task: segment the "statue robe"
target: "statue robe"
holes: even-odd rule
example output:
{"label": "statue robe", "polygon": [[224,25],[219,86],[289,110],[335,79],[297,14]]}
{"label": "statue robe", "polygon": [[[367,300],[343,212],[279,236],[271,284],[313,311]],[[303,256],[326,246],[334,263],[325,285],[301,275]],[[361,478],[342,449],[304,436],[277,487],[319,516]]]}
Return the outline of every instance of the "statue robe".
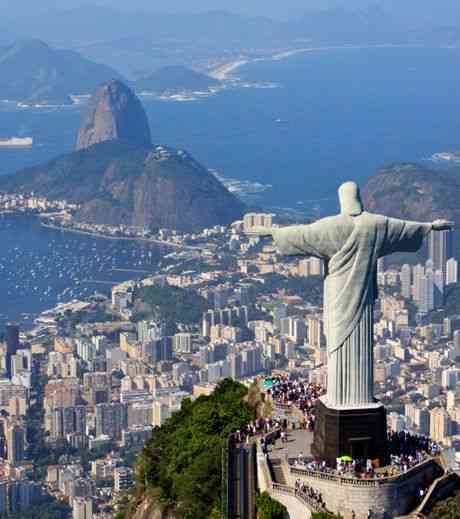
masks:
{"label": "statue robe", "polygon": [[325,260],[324,304],[324,319],[328,358],[327,402],[331,407],[353,406],[364,406],[375,402],[373,394],[373,306],[377,296],[377,259],[395,252],[415,252],[422,246],[424,236],[431,230],[431,224],[405,221],[364,212],[358,216],[339,215],[322,219],[312,224],[274,229],[273,234],[275,245],[281,254],[314,256]]}

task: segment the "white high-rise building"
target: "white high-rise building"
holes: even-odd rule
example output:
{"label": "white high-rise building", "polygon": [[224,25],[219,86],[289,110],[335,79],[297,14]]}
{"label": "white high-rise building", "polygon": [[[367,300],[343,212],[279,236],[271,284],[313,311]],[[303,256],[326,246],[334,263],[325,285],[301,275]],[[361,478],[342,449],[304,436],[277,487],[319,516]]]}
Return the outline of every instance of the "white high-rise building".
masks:
{"label": "white high-rise building", "polygon": [[430,232],[428,240],[428,251],[429,259],[432,261],[434,270],[441,270],[446,274],[446,264],[448,259],[452,257],[453,241],[453,233],[449,230],[443,230],[445,231]]}
{"label": "white high-rise building", "polygon": [[318,318],[308,318],[308,342],[311,347],[319,347],[325,344],[324,329],[323,321]]}
{"label": "white high-rise building", "polygon": [[447,389],[450,390],[454,390],[457,384],[460,379],[460,369],[456,368],[450,368],[442,371],[442,386]]}
{"label": "white high-rise building", "polygon": [[430,411],[430,438],[435,441],[439,442],[443,442],[451,435],[452,427],[452,423],[449,415],[444,408],[435,408]]}
{"label": "white high-rise building", "polygon": [[411,403],[405,405],[405,412],[406,422],[407,426],[411,429],[415,429],[419,433],[425,435],[429,435],[430,429],[430,414],[428,409],[424,407],[419,407],[417,404]]}
{"label": "white high-rise building", "polygon": [[434,294],[434,308],[441,308],[444,304],[444,275],[442,270],[437,270],[433,272]]}
{"label": "white high-rise building", "polygon": [[72,501],[72,513],[73,511],[72,518],[75,519],[93,519],[93,503],[91,498],[75,497]]}
{"label": "white high-rise building", "polygon": [[279,329],[280,327],[280,323],[281,319],[284,319],[287,315],[287,306],[284,304],[277,304],[273,309],[273,323],[275,328]]}
{"label": "white high-rise building", "polygon": [[171,415],[171,411],[167,401],[165,400],[158,400],[153,402],[153,426],[160,427]]}
{"label": "white high-rise building", "polygon": [[455,284],[459,283],[458,282],[458,263],[456,259],[455,258],[451,258],[447,261],[446,266],[446,285]]}
{"label": "white high-rise building", "polygon": [[192,334],[188,333],[176,333],[173,338],[173,348],[175,352],[182,353],[193,353],[192,342]]}
{"label": "white high-rise building", "polygon": [[404,264],[402,267],[400,276],[401,284],[401,293],[403,297],[407,299],[411,297],[412,270],[410,265]]}
{"label": "white high-rise building", "polygon": [[388,419],[387,419],[390,430],[395,432],[399,432],[403,431],[406,427],[404,416],[401,415],[395,412],[391,412],[388,416]]}
{"label": "white high-rise building", "polygon": [[251,230],[255,226],[267,227],[271,227],[273,224],[273,215],[265,213],[248,213],[244,215],[244,230],[247,231]]}
{"label": "white high-rise building", "polygon": [[453,338],[454,348],[455,348],[460,351],[460,330],[455,330],[453,334]]}
{"label": "white high-rise building", "polygon": [[304,319],[292,317],[288,317],[280,320],[280,330],[281,334],[286,335],[290,339],[296,344],[299,345],[303,343],[306,337],[307,333],[305,321]]}
{"label": "white high-rise building", "polygon": [[318,258],[313,257],[309,257],[299,261],[299,265],[298,269],[299,275],[304,277],[315,276],[320,276],[324,274],[324,269],[322,260]]}
{"label": "white high-rise building", "polygon": [[435,292],[434,285],[434,278],[432,270],[427,270],[426,274],[420,278],[420,284],[419,289],[420,291],[417,302],[418,308],[421,313],[427,313],[431,311],[435,308],[435,300],[434,296]]}
{"label": "white high-rise building", "polygon": [[414,300],[417,304],[421,300],[422,286],[422,279],[425,274],[425,270],[422,265],[418,264],[413,269],[413,284],[414,288],[413,295]]}

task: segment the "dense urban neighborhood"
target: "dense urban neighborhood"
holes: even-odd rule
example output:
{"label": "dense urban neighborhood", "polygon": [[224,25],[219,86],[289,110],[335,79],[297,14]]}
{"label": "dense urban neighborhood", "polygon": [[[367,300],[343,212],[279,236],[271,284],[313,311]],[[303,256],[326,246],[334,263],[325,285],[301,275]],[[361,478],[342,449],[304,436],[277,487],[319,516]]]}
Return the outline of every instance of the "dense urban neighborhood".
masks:
{"label": "dense urban neighborhood", "polygon": [[[251,213],[227,227],[217,226],[192,235],[160,231],[154,236],[175,246],[165,250],[165,262],[158,271],[112,287],[110,296],[97,293],[83,301],[72,300],[40,314],[31,329],[21,329],[21,323],[7,325],[2,345],[3,378],[0,382],[2,473],[0,484],[0,513],[24,514],[32,507],[58,515],[72,509],[74,518],[109,518],[118,509],[125,493],[133,486],[135,457],[152,436],[153,429],[164,424],[187,400],[211,394],[219,382],[230,377],[250,387],[273,374],[318,387],[326,387],[326,347],[322,310],[322,278],[325,267],[318,258],[281,258],[272,244],[247,233],[253,228],[277,226],[271,214]],[[388,428],[396,433],[404,430],[427,437],[455,455],[460,439],[459,391],[460,317],[456,314],[458,263],[452,256],[451,232],[446,231],[428,236],[428,261],[412,265],[389,261],[379,263],[378,278],[380,297],[375,315],[375,394],[388,408]],[[302,425],[314,428],[314,412]],[[83,229],[89,232],[114,233],[113,229]],[[48,204],[35,201],[32,208]]]}

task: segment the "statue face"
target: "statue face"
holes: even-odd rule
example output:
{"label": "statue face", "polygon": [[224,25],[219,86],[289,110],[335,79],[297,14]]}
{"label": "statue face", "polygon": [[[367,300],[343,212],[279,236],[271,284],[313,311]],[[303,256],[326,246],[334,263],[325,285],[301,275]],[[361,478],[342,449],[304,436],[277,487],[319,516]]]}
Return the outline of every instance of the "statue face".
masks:
{"label": "statue face", "polygon": [[344,214],[352,216],[356,216],[360,215],[363,211],[363,206],[361,200],[360,194],[359,187],[355,182],[346,182],[340,186],[338,193],[339,193],[339,198],[341,214]]}

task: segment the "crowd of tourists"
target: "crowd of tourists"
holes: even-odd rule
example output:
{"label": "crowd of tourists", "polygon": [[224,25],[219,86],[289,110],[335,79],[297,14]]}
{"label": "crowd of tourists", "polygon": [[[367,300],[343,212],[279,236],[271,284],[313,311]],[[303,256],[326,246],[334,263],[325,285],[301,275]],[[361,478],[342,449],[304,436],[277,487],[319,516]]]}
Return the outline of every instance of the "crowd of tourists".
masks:
{"label": "crowd of tourists", "polygon": [[434,455],[439,453],[439,446],[434,442],[423,436],[418,436],[405,432],[391,433],[389,436],[388,451],[390,463],[385,467],[381,468],[370,459],[354,459],[348,456],[337,458],[336,463],[334,467],[329,466],[324,460],[312,459],[306,459],[301,452],[291,463],[294,467],[318,472],[331,474],[346,477],[354,477],[362,479],[377,479],[391,477],[404,473],[425,460],[428,455]]}
{"label": "crowd of tourists", "polygon": [[307,485],[303,482],[301,480],[297,479],[294,486],[295,495],[301,497],[306,501],[314,505],[320,509],[327,509],[321,493]]}
{"label": "crowd of tourists", "polygon": [[275,430],[286,430],[287,426],[287,420],[283,420],[279,418],[267,417],[269,418],[260,417],[255,420],[250,422],[241,429],[235,432],[235,440],[239,443],[249,443],[253,437],[266,435]]}
{"label": "crowd of tourists", "polygon": [[283,406],[290,407],[294,405],[302,412],[304,419],[300,424],[310,430],[314,430],[315,416],[315,408],[317,399],[324,393],[323,387],[318,384],[292,380],[287,377],[281,376],[270,377],[270,380],[273,384],[271,388],[267,390],[267,394],[271,397],[274,403]]}
{"label": "crowd of tourists", "polygon": [[405,431],[395,432],[393,431],[388,434],[388,450],[390,455],[403,456],[407,458],[410,456],[414,458],[424,453],[431,455],[437,455],[440,451],[440,446],[435,442],[431,441],[428,437],[420,435],[415,435]]}
{"label": "crowd of tourists", "polygon": [[[400,432],[392,432],[388,434],[388,459],[390,463],[382,469],[372,459],[354,459],[348,456],[336,459],[336,465],[332,467],[322,460],[306,458],[301,454],[290,463],[299,468],[333,474],[345,477],[354,477],[368,479],[391,477],[406,472],[423,461],[427,455],[434,455],[439,453],[439,446],[427,437],[415,435],[405,431]],[[292,380],[286,376],[275,376],[265,380],[270,382],[271,387],[266,390],[268,397],[279,407],[295,407],[302,412],[304,420],[300,419],[300,424],[312,431],[315,424],[315,408],[318,398],[324,393],[324,389],[321,385],[302,381]],[[287,441],[287,421],[279,419],[275,424],[279,431],[278,436],[283,444]],[[267,449],[266,443],[262,440],[262,448],[266,453]]]}

